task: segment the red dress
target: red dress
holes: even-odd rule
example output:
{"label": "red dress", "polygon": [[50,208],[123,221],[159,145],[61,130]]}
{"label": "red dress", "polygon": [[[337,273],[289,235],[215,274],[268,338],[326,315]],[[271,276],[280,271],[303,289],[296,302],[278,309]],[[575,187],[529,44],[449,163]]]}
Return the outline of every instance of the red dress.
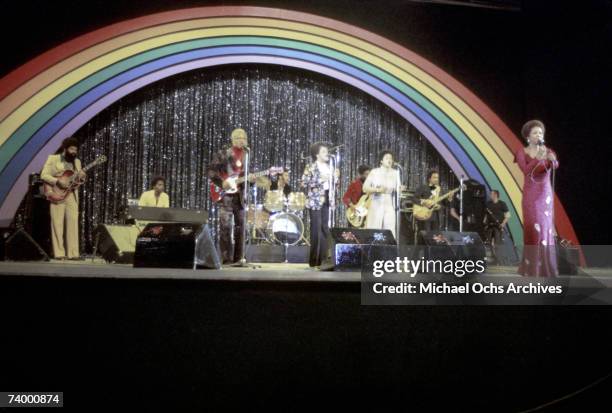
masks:
{"label": "red dress", "polygon": [[523,197],[522,202],[524,237],[524,247],[522,260],[518,270],[520,275],[547,277],[558,275],[555,239],[554,216],[554,196],[551,185],[550,178],[552,168],[556,169],[559,165],[557,161],[541,160],[531,158],[521,147],[515,154],[515,161],[519,166],[524,175]]}

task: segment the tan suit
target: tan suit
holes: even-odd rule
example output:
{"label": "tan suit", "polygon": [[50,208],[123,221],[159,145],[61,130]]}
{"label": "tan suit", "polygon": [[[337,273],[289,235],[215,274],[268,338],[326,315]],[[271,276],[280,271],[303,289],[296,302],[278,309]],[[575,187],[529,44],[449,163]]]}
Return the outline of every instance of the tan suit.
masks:
{"label": "tan suit", "polygon": [[154,207],[169,208],[169,197],[167,193],[163,192],[160,194],[159,199],[156,198],[154,189],[149,191],[143,192],[139,200],[138,205],[144,207]]}
{"label": "tan suit", "polygon": [[[70,258],[80,258],[79,247],[78,222],[78,191],[73,191],[62,203],[50,203],[51,229],[53,251],[55,258],[67,257]],[[47,183],[52,185],[56,184],[58,178],[66,169],[67,163],[64,162],[61,154],[49,156],[45,164],[41,173],[41,178]],[[81,162],[77,158],[74,163],[75,171],[81,171]]]}

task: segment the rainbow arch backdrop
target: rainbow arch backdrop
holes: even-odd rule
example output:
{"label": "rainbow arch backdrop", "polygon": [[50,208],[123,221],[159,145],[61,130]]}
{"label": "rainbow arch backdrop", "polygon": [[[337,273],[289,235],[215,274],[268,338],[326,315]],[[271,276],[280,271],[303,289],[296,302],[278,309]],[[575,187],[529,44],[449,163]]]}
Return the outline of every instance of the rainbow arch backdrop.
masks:
{"label": "rainbow arch backdrop", "polygon": [[[417,128],[436,148],[458,177],[471,177],[500,192],[515,218],[510,220],[509,229],[516,243],[521,244],[523,237],[521,204],[523,176],[513,160],[513,153],[523,144],[484,103],[455,79],[419,55],[385,38],[351,25],[324,17],[281,9],[240,7],[202,7],[159,13],[117,23],[78,37],[44,53],[0,79],[0,226],[11,221],[27,189],[28,174],[41,169],[47,156],[91,118],[122,97],[153,82],[188,70],[225,64],[252,63],[284,65],[325,74],[358,88],[385,103]],[[578,244],[575,232],[562,205],[555,195],[556,225],[560,235]]]}

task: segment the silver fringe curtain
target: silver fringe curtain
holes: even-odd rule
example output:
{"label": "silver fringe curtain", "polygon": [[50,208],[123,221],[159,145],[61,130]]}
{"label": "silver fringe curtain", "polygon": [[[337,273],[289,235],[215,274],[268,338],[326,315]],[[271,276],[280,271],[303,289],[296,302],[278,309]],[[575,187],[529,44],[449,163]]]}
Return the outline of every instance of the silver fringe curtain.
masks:
{"label": "silver fringe curtain", "polygon": [[[392,150],[405,169],[404,183],[412,189],[423,183],[428,169],[439,169],[443,189],[456,184],[455,178],[447,165],[424,137],[412,126],[392,110],[368,95],[343,83],[320,75],[291,68],[261,65],[233,65],[191,72],[160,81],[117,102],[82,127],[75,136],[82,142],[80,156],[85,164],[103,153],[108,157],[108,162],[92,171],[87,182],[81,190],[81,239],[83,251],[91,251],[93,246],[91,233],[98,223],[117,223],[128,198],[138,198],[142,192],[149,189],[152,176],[165,175],[172,207],[206,209],[210,212],[213,231],[217,224],[216,210],[210,202],[206,169],[213,153],[229,144],[229,134],[233,128],[242,127],[247,131],[252,152],[252,171],[275,166],[284,166],[290,169],[291,185],[296,189],[305,164],[309,145],[317,141],[326,141],[335,146],[343,144],[341,167],[341,195],[355,175],[360,164],[378,165],[378,153],[385,149]],[[343,206],[337,213],[339,226],[345,223]]]}

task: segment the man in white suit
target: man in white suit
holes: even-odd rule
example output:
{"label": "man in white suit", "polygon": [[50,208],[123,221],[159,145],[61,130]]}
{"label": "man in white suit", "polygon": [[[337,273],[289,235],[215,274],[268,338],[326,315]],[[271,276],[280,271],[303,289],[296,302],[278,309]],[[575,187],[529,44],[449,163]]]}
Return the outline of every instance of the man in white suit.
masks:
{"label": "man in white suit", "polygon": [[[78,228],[78,191],[72,191],[61,203],[50,202],[51,230],[53,251],[55,259],[65,259],[80,260]],[[85,174],[82,170],[81,163],[77,157],[79,142],[73,138],[66,138],[62,144],[59,153],[49,156],[41,173],[42,180],[51,185],[57,185],[61,188],[68,188],[68,179],[61,175],[67,170],[75,171],[81,179],[85,179]]]}

